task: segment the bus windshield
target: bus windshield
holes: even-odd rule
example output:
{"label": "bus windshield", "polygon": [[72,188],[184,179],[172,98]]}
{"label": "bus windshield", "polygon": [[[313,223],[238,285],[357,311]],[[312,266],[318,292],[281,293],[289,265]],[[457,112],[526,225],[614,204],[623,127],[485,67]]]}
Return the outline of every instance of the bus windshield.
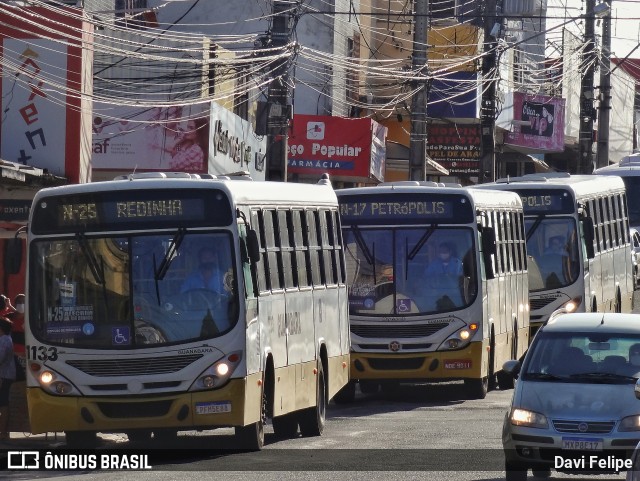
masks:
{"label": "bus windshield", "polygon": [[473,230],[469,228],[435,226],[399,228],[381,228],[365,229],[354,226],[344,230],[345,252],[349,293],[350,314],[373,316],[404,315],[448,312],[468,306],[475,297],[477,290],[473,236]]}
{"label": "bus windshield", "polygon": [[117,349],[141,348],[214,338],[230,330],[237,322],[236,276],[233,269],[231,239],[228,233],[189,233],[179,229],[170,233],[103,237],[78,235],[61,239],[42,239],[32,243],[30,292],[38,294],[30,296],[30,326],[34,335],[42,342],[84,348]]}
{"label": "bus windshield", "polygon": [[527,251],[529,258],[528,266],[529,278],[529,288],[532,292],[558,288],[573,284],[577,279],[580,271],[579,264],[580,257],[578,243],[577,225],[573,217],[551,217],[537,216],[525,218],[525,227],[527,234]]}

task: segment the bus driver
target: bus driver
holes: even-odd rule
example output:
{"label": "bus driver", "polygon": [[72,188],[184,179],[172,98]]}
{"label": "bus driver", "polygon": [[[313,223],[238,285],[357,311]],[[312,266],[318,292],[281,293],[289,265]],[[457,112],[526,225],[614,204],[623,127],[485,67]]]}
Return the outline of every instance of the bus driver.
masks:
{"label": "bus driver", "polygon": [[451,243],[445,241],[440,244],[438,250],[438,257],[428,264],[426,271],[426,276],[429,282],[428,283],[434,291],[432,295],[436,297],[436,303],[438,310],[459,306],[463,305],[460,285],[460,281],[463,275],[463,270],[462,261],[453,255],[454,249]]}

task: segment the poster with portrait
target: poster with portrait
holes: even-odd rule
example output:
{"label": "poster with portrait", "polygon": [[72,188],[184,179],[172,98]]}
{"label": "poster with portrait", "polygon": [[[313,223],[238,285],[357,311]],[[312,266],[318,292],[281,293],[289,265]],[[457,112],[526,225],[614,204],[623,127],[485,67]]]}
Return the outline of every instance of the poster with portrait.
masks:
{"label": "poster with portrait", "polygon": [[207,172],[209,125],[209,103],[201,105],[139,108],[135,107],[119,107],[95,105],[93,114],[92,161],[94,170],[129,170],[138,172],[149,171],[178,171],[200,173]]}

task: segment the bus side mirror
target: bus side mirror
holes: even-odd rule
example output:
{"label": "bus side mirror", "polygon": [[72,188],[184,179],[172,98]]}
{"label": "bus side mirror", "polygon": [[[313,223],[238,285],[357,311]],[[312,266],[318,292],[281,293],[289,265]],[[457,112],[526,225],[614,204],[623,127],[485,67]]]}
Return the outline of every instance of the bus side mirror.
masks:
{"label": "bus side mirror", "polygon": [[23,252],[23,244],[22,239],[15,237],[13,238],[5,239],[4,266],[5,273],[10,274],[18,274],[21,268]]}
{"label": "bus side mirror", "polygon": [[247,243],[249,258],[251,262],[256,263],[260,261],[260,250],[258,238],[257,234],[254,229],[250,229],[247,233]]}
{"label": "bus side mirror", "polygon": [[590,217],[586,217],[581,220],[582,226],[585,242],[585,246],[586,250],[587,258],[592,259],[595,257],[594,245],[595,231],[593,221]]}

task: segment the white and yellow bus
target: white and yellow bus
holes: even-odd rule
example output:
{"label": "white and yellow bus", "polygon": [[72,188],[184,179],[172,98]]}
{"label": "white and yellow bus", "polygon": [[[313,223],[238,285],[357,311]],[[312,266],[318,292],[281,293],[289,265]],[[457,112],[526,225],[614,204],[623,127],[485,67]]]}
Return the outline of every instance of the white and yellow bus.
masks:
{"label": "white and yellow bus", "polygon": [[[425,182],[386,183],[375,187],[338,190],[347,268],[351,338],[351,382],[336,399],[346,403],[354,397],[356,382],[365,393],[388,388],[402,382],[411,383],[463,380],[471,398],[484,398],[496,379],[504,389],[512,386],[512,381],[499,370],[505,360],[519,358],[528,345],[527,274],[523,210],[519,197],[511,192],[497,193]],[[439,257],[442,250],[449,250],[449,263]]]}
{"label": "white and yellow bus", "polygon": [[529,264],[531,339],[539,327],[546,322],[554,311],[562,308],[570,312],[631,312],[633,289],[630,236],[625,186],[621,178],[615,176],[573,175],[566,173],[544,173],[498,180],[494,183],[483,184],[480,188],[514,191],[520,195],[524,206]]}
{"label": "white and yellow bus", "polygon": [[[264,424],[270,417],[276,435],[293,436],[299,429],[305,436],[322,434],[327,403],[348,381],[349,337],[345,271],[336,194],[326,178],[312,185],[229,179],[204,179],[189,174],[135,174],[122,180],[44,189],[36,194],[30,215],[28,239],[27,392],[30,421],[33,433],[65,431],[69,445],[91,446],[98,432],[125,432],[132,439],[173,440],[179,431],[232,427],[245,448],[260,449],[264,444]],[[215,280],[202,286],[184,281],[192,273],[198,273],[203,247],[215,251]]]}

